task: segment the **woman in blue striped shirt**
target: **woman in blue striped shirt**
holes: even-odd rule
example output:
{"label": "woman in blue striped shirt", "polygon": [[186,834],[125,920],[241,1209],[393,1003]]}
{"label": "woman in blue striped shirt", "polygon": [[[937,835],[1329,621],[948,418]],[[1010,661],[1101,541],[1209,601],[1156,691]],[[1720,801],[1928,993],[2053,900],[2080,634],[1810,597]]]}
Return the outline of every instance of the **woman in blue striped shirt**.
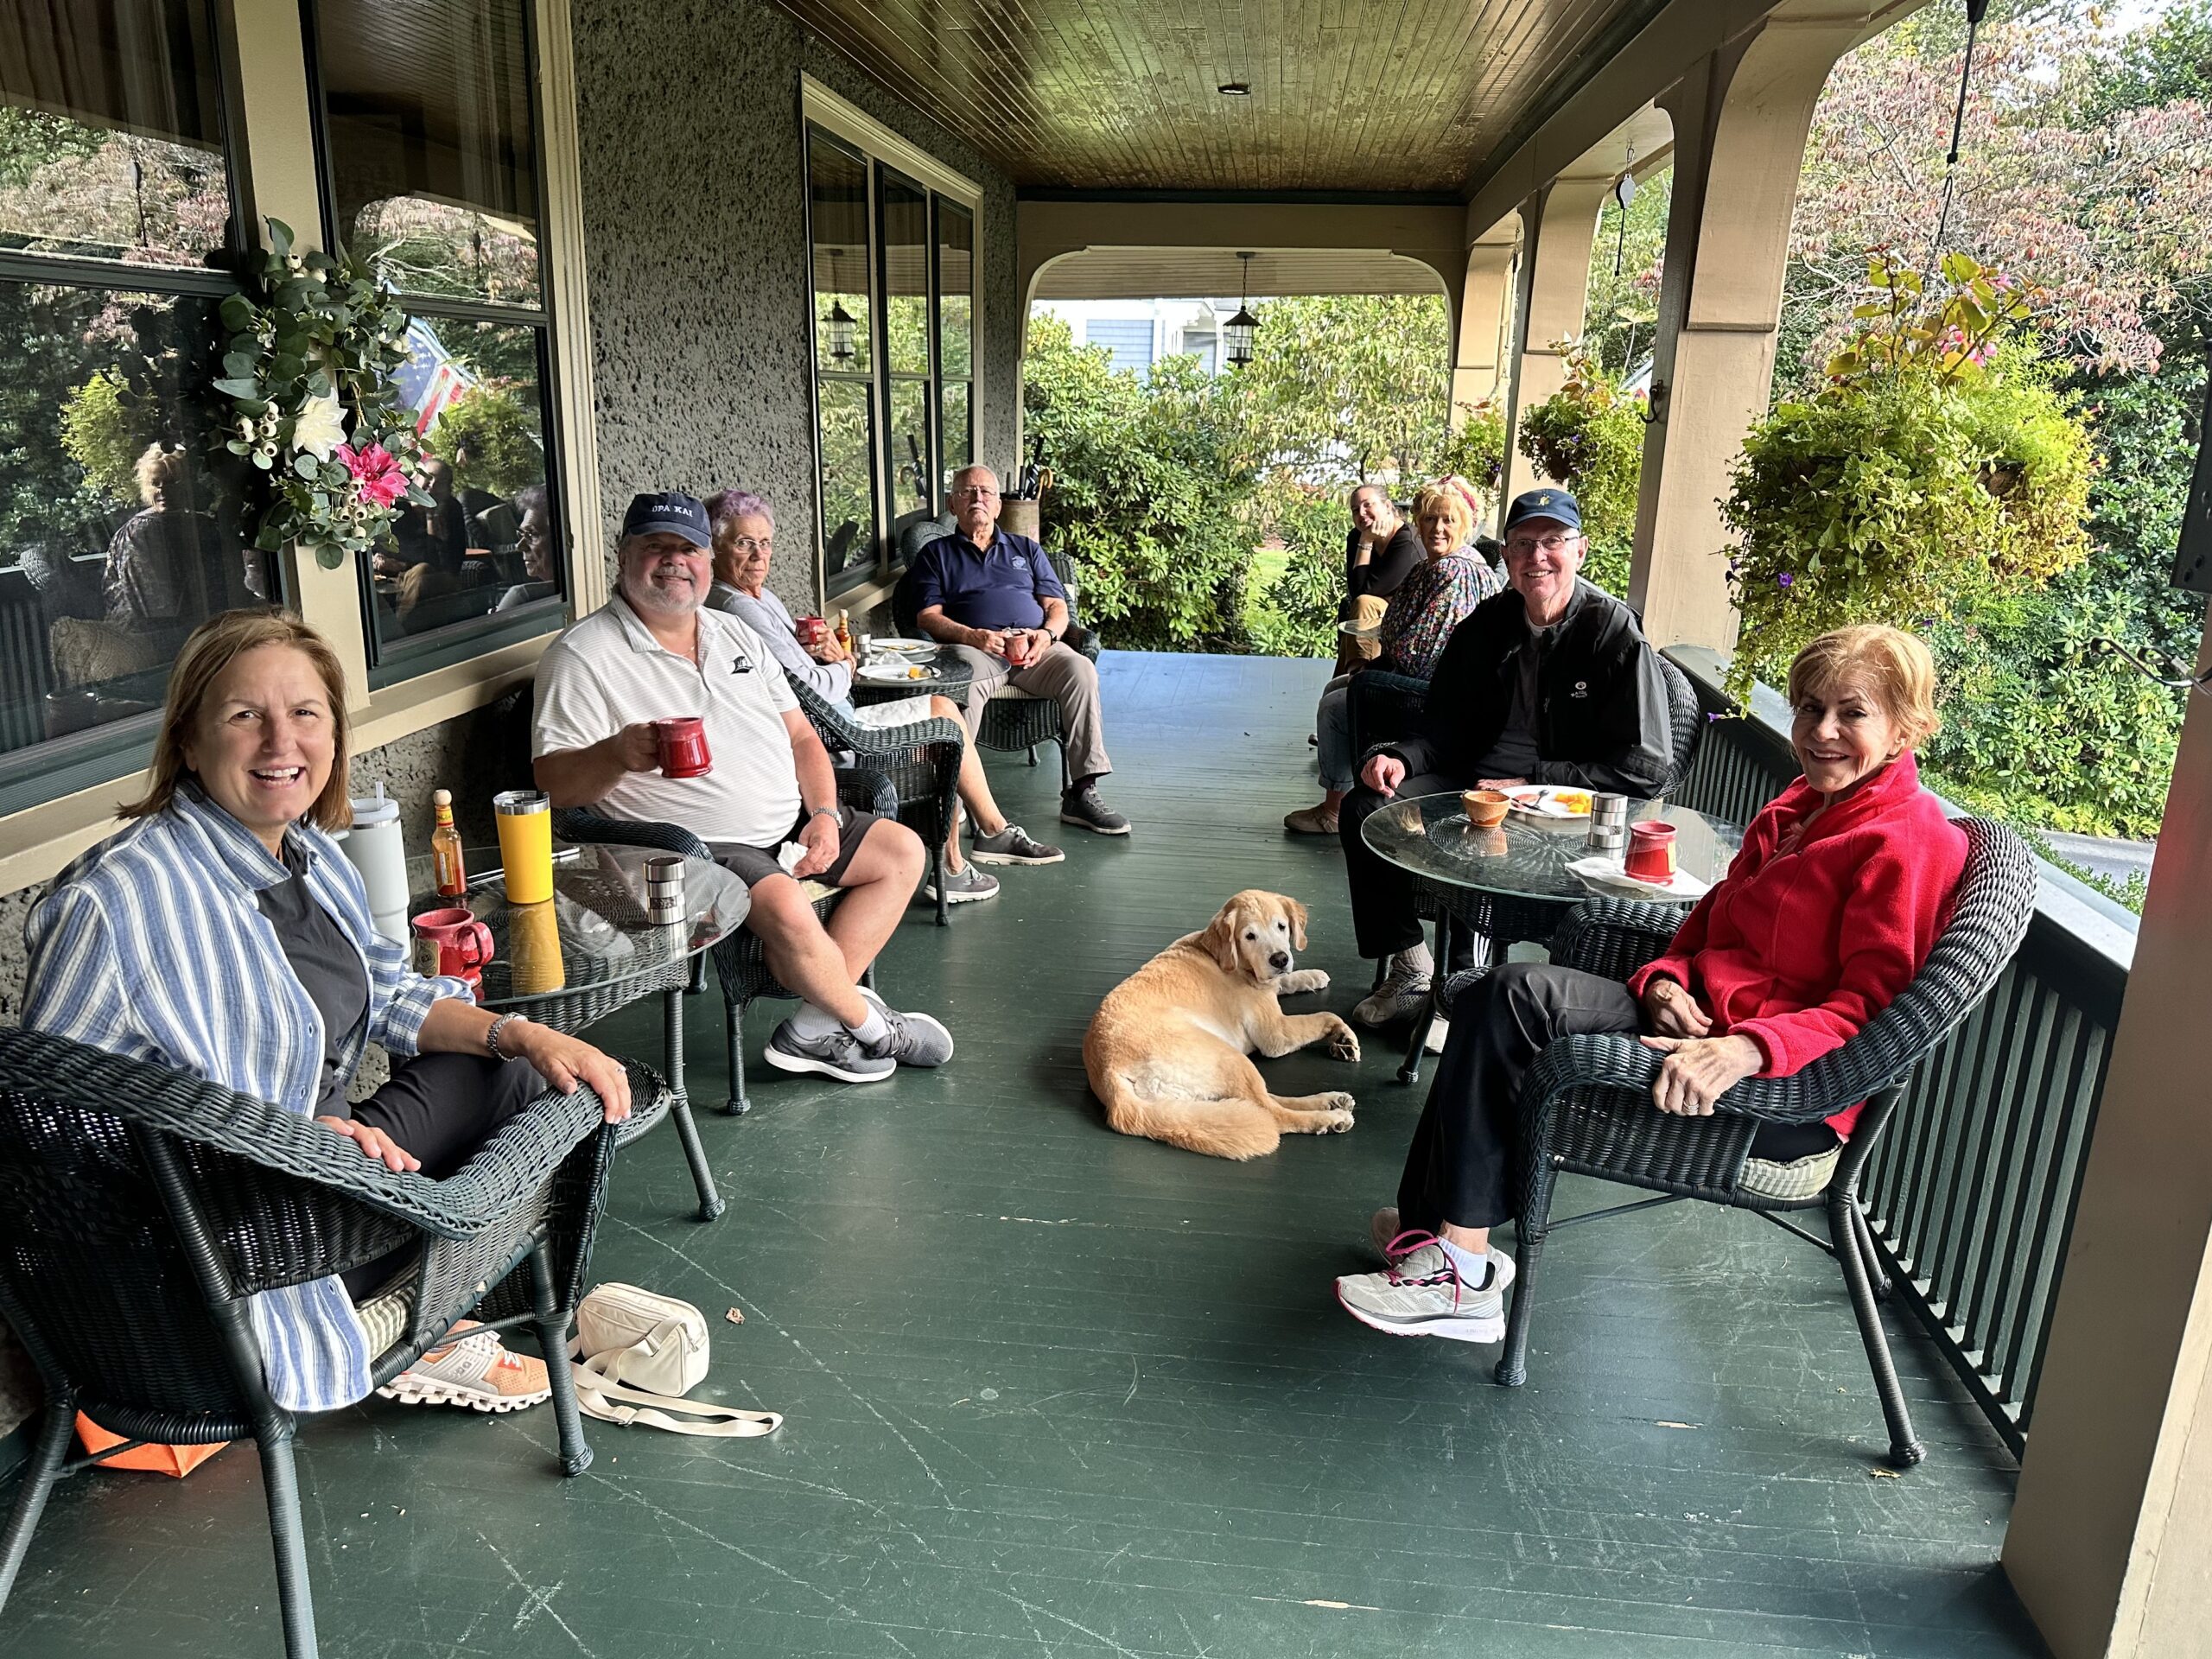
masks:
{"label": "woman in blue striped shirt", "polygon": [[[350,823],[343,670],[326,641],[295,616],[264,608],[223,613],[195,629],[175,662],[145,797],[120,810],[129,826],[74,861],[30,914],[23,1024],[109,1051],[162,1064],[316,1118],[390,1167],[443,1179],[548,1084],[592,1086],[615,1122],[630,1110],[623,1066],[588,1045],[534,1023],[478,1009],[465,982],[413,974],[402,947],[374,932],[361,878],[327,833]],[[293,1411],[329,1410],[365,1395],[373,1357],[354,1308],[404,1264],[393,1259],[335,1277],[260,1294],[251,1309],[273,1398]],[[480,1332],[427,1356],[384,1390],[401,1399],[507,1411],[548,1397],[544,1367]],[[346,1089],[369,1041],[392,1056],[391,1080],[349,1109]]]}

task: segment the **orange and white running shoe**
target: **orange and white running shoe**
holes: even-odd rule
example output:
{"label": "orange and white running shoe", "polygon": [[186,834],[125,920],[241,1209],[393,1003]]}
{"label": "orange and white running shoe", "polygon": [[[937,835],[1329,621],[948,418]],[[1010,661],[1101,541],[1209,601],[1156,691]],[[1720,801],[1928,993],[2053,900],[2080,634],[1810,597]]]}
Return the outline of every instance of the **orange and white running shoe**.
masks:
{"label": "orange and white running shoe", "polygon": [[548,1400],[550,1391],[547,1369],[541,1360],[506,1350],[493,1332],[479,1328],[474,1321],[462,1320],[452,1326],[452,1333],[474,1332],[425,1354],[376,1392],[403,1404],[453,1405],[486,1413],[505,1413],[530,1408]]}

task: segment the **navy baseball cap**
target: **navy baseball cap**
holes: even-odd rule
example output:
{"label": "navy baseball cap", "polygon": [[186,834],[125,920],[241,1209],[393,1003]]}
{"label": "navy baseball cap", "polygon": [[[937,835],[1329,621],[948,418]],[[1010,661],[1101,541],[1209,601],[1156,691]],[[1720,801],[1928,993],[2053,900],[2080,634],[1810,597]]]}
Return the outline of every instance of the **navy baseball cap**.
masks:
{"label": "navy baseball cap", "polygon": [[622,529],[622,539],[662,532],[677,535],[699,549],[708,549],[712,543],[711,526],[704,506],[696,497],[679,492],[663,492],[634,495],[626,511]]}
{"label": "navy baseball cap", "polygon": [[1571,493],[1555,486],[1525,492],[1514,499],[1508,511],[1503,529],[1508,534],[1519,524],[1530,518],[1548,518],[1578,532],[1583,526],[1579,504]]}

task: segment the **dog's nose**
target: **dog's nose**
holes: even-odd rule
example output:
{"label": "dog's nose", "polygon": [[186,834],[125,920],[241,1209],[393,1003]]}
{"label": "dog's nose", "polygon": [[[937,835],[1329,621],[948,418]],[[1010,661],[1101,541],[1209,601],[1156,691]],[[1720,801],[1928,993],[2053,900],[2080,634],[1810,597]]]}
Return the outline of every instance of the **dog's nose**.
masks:
{"label": "dog's nose", "polygon": [[1271,967],[1276,973],[1282,973],[1288,969],[1292,960],[1287,952],[1278,951],[1272,954],[1269,959]]}

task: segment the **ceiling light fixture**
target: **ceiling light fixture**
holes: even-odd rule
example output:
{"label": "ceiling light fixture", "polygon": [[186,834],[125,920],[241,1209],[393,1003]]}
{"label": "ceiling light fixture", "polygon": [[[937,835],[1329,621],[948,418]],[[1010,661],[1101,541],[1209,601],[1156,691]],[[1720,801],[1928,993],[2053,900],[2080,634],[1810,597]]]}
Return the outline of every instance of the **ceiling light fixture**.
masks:
{"label": "ceiling light fixture", "polygon": [[1240,81],[1230,81],[1220,84],[1217,87],[1217,92],[1220,95],[1234,98],[1243,98],[1251,96],[1251,88],[1249,84]]}
{"label": "ceiling light fixture", "polygon": [[1259,320],[1249,311],[1248,303],[1249,263],[1255,256],[1252,252],[1240,252],[1237,256],[1243,264],[1239,310],[1225,325],[1224,330],[1228,346],[1226,359],[1232,366],[1248,366],[1253,359],[1253,341]]}

